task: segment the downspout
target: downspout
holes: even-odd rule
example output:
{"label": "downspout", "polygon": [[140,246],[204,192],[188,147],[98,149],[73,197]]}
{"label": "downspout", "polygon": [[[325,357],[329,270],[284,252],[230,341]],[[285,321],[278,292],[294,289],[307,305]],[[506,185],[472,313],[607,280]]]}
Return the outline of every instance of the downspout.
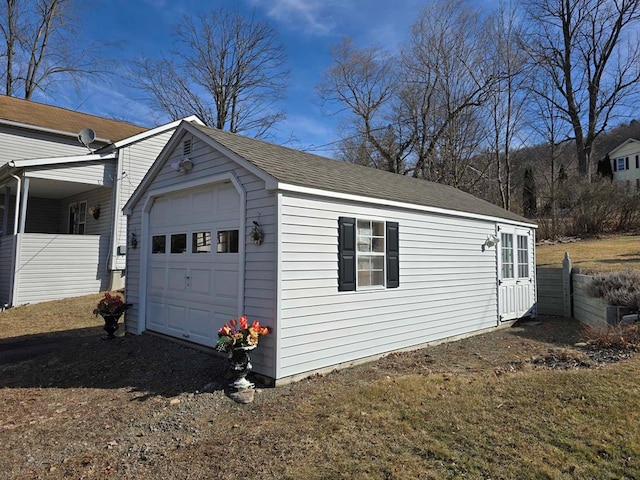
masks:
{"label": "downspout", "polygon": [[14,288],[16,273],[16,266],[17,246],[18,240],[17,236],[18,230],[18,222],[20,203],[22,182],[20,177],[9,172],[9,175],[14,178],[17,182],[16,201],[14,219],[14,223],[13,246],[11,260],[11,266],[9,280],[9,304],[4,306],[14,306],[15,301]]}

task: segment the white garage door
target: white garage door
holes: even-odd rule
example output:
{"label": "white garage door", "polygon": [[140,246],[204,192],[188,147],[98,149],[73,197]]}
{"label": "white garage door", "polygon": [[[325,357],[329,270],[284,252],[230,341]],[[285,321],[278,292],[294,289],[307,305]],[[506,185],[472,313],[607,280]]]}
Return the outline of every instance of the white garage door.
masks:
{"label": "white garage door", "polygon": [[233,186],[226,184],[221,186],[189,191],[158,198],[154,201],[150,214],[148,239],[151,243],[148,254],[147,291],[147,329],[208,346],[214,346],[217,339],[217,330],[229,319],[238,315],[239,284],[239,245],[240,197]]}

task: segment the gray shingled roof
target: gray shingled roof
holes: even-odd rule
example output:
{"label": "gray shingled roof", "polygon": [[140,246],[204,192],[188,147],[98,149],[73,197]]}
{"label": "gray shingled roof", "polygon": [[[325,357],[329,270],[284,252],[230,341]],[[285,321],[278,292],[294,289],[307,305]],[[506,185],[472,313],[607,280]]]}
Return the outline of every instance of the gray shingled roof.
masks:
{"label": "gray shingled roof", "polygon": [[284,183],[348,194],[358,195],[418,205],[471,213],[532,224],[530,220],[450,186],[413,178],[350,163],[327,158],[227,132],[216,129],[193,125],[206,135],[251,163],[279,181]]}

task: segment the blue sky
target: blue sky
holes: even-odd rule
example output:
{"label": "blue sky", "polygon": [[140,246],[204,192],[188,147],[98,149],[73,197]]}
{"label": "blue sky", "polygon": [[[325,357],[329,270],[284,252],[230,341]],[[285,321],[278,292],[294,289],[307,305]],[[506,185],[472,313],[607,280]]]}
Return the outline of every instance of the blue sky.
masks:
{"label": "blue sky", "polygon": [[[255,12],[256,19],[267,19],[277,31],[288,55],[288,65],[291,72],[288,95],[283,105],[288,117],[274,132],[276,142],[330,156],[333,152],[330,144],[339,139],[337,117],[329,115],[321,105],[315,88],[323,73],[330,63],[330,46],[345,36],[351,36],[359,46],[379,45],[394,51],[406,38],[417,11],[430,2],[414,0],[143,0],[94,0],[86,3],[92,5],[81,12],[82,28],[86,40],[98,39],[118,42],[118,46],[109,50],[107,54],[122,61],[122,69],[126,68],[126,62],[142,55],[153,57],[170,48],[170,33],[173,25],[183,13],[195,14],[224,6],[237,8],[248,13]],[[69,88],[55,96],[34,98],[36,100],[102,116],[122,119],[150,127],[166,118],[157,118],[157,112],[151,112],[140,99],[140,93],[124,86],[122,81],[98,82],[90,80],[79,89]]]}

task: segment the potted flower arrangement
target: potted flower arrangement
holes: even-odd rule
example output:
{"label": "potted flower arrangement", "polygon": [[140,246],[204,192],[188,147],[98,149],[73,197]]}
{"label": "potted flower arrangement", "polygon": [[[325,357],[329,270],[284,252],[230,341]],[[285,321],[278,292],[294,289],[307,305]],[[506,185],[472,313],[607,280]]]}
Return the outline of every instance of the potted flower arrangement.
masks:
{"label": "potted flower arrangement", "polygon": [[260,337],[269,334],[272,329],[268,326],[261,326],[258,320],[254,320],[250,325],[245,315],[238,317],[238,320],[232,319],[218,330],[218,340],[216,346],[217,350],[228,354],[231,369],[235,376],[235,381],[229,385],[237,390],[241,390],[254,387],[254,384],[246,380],[246,375],[251,371],[252,367],[250,362],[249,351],[257,347]]}
{"label": "potted flower arrangement", "polygon": [[108,292],[106,292],[93,311],[94,315],[103,317],[105,324],[104,330],[108,333],[108,339],[114,338],[114,333],[118,328],[118,320],[131,305],[131,304],[126,303],[120,295],[112,295]]}
{"label": "potted flower arrangement", "polygon": [[90,207],[89,206],[88,213],[93,216],[94,219],[99,219],[100,213],[100,204],[97,204]]}

